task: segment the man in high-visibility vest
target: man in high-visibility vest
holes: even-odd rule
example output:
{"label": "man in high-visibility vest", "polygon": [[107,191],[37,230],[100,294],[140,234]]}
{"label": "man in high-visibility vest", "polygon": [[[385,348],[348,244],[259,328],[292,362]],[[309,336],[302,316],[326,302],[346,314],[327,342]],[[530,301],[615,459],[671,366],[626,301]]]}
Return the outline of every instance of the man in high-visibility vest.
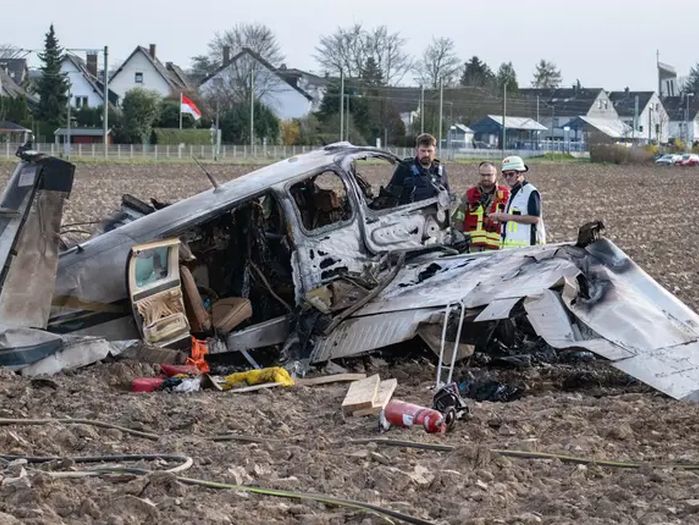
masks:
{"label": "man in high-visibility vest", "polygon": [[492,214],[490,218],[502,223],[502,248],[524,247],[546,243],[546,238],[540,194],[536,187],[524,178],[528,168],[519,156],[510,156],[503,159],[501,169],[505,182],[510,186],[511,192],[504,211]]}
{"label": "man in high-visibility vest", "polygon": [[510,191],[507,186],[497,184],[497,169],[492,163],[487,161],[481,163],[478,168],[479,172],[479,183],[475,186],[470,187],[465,194],[462,205],[454,216],[454,222],[464,222],[462,231],[469,234],[470,240],[469,251],[473,252],[500,249],[501,243],[501,223],[491,220],[491,214],[504,210],[509,198]]}

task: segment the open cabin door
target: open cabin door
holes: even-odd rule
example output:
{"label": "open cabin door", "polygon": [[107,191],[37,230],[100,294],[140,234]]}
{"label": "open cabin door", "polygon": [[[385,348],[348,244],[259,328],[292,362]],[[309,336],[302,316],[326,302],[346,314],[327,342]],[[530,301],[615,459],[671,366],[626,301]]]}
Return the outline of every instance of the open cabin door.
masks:
{"label": "open cabin door", "polygon": [[134,318],[144,341],[160,347],[178,347],[188,345],[190,340],[190,326],[186,316],[180,279],[179,266],[179,239],[171,239],[133,246],[127,264],[127,285]]}

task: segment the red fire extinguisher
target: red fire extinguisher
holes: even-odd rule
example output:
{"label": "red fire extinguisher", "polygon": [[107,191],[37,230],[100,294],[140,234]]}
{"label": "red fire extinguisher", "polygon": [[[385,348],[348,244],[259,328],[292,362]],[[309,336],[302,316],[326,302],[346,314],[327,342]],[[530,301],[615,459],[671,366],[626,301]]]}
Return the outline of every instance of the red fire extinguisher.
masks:
{"label": "red fire extinguisher", "polygon": [[421,424],[428,433],[444,433],[447,429],[447,422],[445,416],[437,410],[397,400],[391,400],[381,412],[379,421],[380,427],[383,431],[387,431],[391,426],[410,427]]}

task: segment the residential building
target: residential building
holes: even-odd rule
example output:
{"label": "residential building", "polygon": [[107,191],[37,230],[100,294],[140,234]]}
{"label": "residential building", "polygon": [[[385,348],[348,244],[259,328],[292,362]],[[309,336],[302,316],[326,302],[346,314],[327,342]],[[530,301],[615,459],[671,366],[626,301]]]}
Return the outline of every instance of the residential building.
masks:
{"label": "residential building", "polygon": [[0,58],[0,70],[3,70],[17,85],[23,86],[28,79],[29,75],[26,58]]}
{"label": "residential building", "polygon": [[294,87],[300,88],[304,92],[312,97],[312,104],[311,111],[318,111],[327,90],[328,85],[331,80],[328,76],[320,76],[309,72],[294,68],[288,68],[283,63],[276,71],[278,74]]}
{"label": "residential building", "polygon": [[688,144],[694,144],[699,142],[699,102],[696,95],[686,94],[679,95],[681,96],[667,97],[662,99],[663,106],[667,112],[669,121],[668,130],[668,140],[678,139]]}
{"label": "residential building", "polygon": [[[72,106],[76,108],[88,107],[89,108],[95,108],[103,105],[104,91],[104,83],[100,78],[98,72],[98,59],[97,54],[92,53],[88,53],[85,60],[71,53],[66,53],[61,62],[61,71],[66,77],[70,84],[69,92]],[[110,87],[108,96],[110,104],[114,105],[118,104],[118,96]]]}
{"label": "residential building", "polygon": [[649,142],[667,143],[670,133],[670,118],[657,93],[650,91],[631,91],[627,88],[623,91],[611,91],[609,96],[619,117],[630,129],[630,134],[627,138],[634,140],[643,140]]}
{"label": "residential building", "polygon": [[[539,136],[547,130],[545,126],[531,118],[525,117],[506,116],[504,120],[506,149],[534,149],[539,140]],[[470,127],[473,132],[475,144],[489,148],[502,148],[503,115],[490,114],[471,124]]]}
{"label": "residential building", "polygon": [[252,71],[253,82],[256,98],[267,107],[280,119],[284,120],[303,117],[313,110],[314,104],[314,97],[299,86],[286,74],[280,71],[258,54],[248,48],[244,49],[229,60],[224,49],[224,58],[220,67],[202,81],[198,92],[207,99],[217,99],[224,105],[242,99],[249,90],[249,76]]}
{"label": "residential building", "polygon": [[469,127],[464,124],[458,124],[451,125],[447,132],[446,144],[448,148],[460,149],[464,148],[466,149],[473,148],[474,135],[474,131]]}
{"label": "residential building", "polygon": [[0,96],[10,97],[12,98],[24,96],[27,97],[28,95],[24,88],[18,85],[9,75],[4,69],[0,69]]}
{"label": "residential building", "polygon": [[[612,102],[604,89],[600,88],[584,88],[578,85],[569,88],[523,88],[519,90],[520,94],[537,103],[538,121],[548,129],[542,138],[556,140],[567,140],[570,130],[569,122],[578,117],[586,117],[582,121],[587,126],[595,128],[604,136],[606,131],[617,128],[623,128],[622,124]],[[581,140],[580,136],[573,135],[572,140]],[[608,136],[610,140],[618,137]]]}
{"label": "residential building", "polygon": [[193,87],[187,77],[178,66],[168,61],[164,66],[156,55],[156,45],[151,43],[148,49],[138,45],[131,54],[114,72],[110,78],[110,88],[118,95],[120,102],[129,90],[136,88],[141,88],[157,92],[161,97],[179,97],[179,93],[192,91]]}

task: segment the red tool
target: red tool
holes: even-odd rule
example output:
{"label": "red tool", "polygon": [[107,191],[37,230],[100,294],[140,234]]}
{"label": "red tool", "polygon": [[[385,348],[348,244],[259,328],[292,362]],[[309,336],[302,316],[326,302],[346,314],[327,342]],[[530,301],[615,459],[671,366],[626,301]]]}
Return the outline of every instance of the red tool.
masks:
{"label": "red tool", "polygon": [[391,400],[380,413],[380,428],[386,432],[391,426],[410,427],[421,424],[428,433],[444,433],[447,429],[447,424],[445,416],[436,410],[429,408],[397,400]]}
{"label": "red tool", "polygon": [[158,389],[162,385],[165,380],[165,377],[142,377],[133,379],[131,383],[131,391],[136,392],[152,392]]}

